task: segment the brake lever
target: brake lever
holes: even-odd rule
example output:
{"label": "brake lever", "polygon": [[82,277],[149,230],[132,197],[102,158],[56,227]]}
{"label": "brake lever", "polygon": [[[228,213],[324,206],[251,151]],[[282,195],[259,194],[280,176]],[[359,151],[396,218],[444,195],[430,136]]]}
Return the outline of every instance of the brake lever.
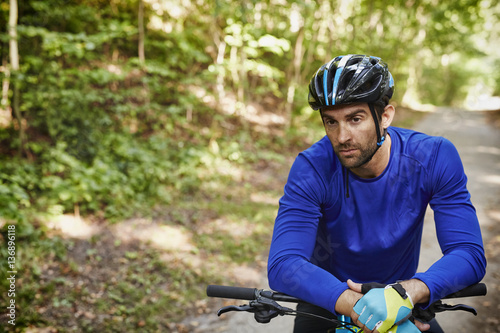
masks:
{"label": "brake lever", "polygon": [[415,307],[412,314],[414,318],[418,319],[425,322],[428,322],[434,318],[436,313],[447,311],[458,311],[460,310],[472,313],[476,316],[477,312],[473,307],[463,304],[451,305],[445,304],[440,301],[436,301],[436,302],[432,304],[425,310],[418,307]]}
{"label": "brake lever", "polygon": [[217,315],[220,316],[225,313],[233,311],[241,311],[254,312],[251,310],[256,310],[252,306],[248,304],[243,304],[245,305],[237,306],[234,305],[226,306],[218,310]]}
{"label": "brake lever", "polygon": [[456,311],[460,310],[464,311],[469,312],[477,316],[477,312],[476,309],[470,306],[463,304],[452,305],[444,304],[438,304],[435,311],[437,312],[448,311]]}
{"label": "brake lever", "polygon": [[252,301],[248,304],[237,306],[234,305],[226,306],[218,310],[217,315],[220,316],[225,313],[233,311],[239,312],[244,311],[254,313],[254,317],[257,322],[262,323],[269,323],[271,319],[272,319],[279,315],[283,316],[287,313],[293,312],[293,310],[289,308],[282,306],[275,301],[262,296],[258,296],[256,300]]}

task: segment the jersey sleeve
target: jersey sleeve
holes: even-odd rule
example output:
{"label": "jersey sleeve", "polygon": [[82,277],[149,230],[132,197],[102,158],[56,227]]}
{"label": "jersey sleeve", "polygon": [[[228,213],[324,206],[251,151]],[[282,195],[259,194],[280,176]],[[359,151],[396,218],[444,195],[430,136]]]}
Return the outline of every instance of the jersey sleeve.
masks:
{"label": "jersey sleeve", "polygon": [[430,171],[429,183],[432,193],[430,205],[434,212],[434,216],[437,236],[443,256],[425,272],[416,274],[414,278],[420,279],[429,287],[431,296],[429,304],[451,293],[478,282],[482,279],[485,273],[486,264],[480,228],[475,209],[471,203],[470,196],[466,186],[467,180],[461,160],[456,149],[450,141],[444,139],[437,149],[435,160]]}
{"label": "jersey sleeve", "polygon": [[268,273],[269,285],[273,289],[299,298],[322,307],[334,313],[335,304],[341,293],[347,289],[347,284],[340,281],[327,271],[313,264],[311,260],[315,247],[319,221],[322,217],[321,208],[322,204],[326,199],[327,185],[325,180],[307,158],[302,153],[297,158],[292,167],[284,190],[284,194],[280,201],[280,205],[274,228],[268,263]]}

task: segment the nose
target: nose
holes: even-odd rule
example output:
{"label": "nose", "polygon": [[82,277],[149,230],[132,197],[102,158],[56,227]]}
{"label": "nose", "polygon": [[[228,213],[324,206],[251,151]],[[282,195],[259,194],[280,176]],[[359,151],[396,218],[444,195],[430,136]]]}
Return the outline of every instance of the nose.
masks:
{"label": "nose", "polygon": [[337,137],[339,144],[344,144],[348,142],[351,138],[351,131],[349,127],[348,129],[348,126],[344,124],[339,124],[338,131],[338,135]]}

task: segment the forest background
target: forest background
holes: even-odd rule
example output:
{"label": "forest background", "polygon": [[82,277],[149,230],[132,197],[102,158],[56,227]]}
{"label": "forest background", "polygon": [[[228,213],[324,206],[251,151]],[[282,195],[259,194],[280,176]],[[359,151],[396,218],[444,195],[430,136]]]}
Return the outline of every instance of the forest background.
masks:
{"label": "forest background", "polygon": [[[7,262],[7,226],[16,225],[16,322],[15,331],[45,327],[58,331],[169,331],[190,309],[205,312],[204,284],[230,282],[245,266],[263,266],[279,198],[292,158],[322,135],[321,122],[307,104],[307,84],[314,70],[337,54],[359,53],[376,55],[388,62],[396,83],[394,102],[399,111],[398,125],[409,126],[416,117],[438,105],[486,108],[486,98],[500,95],[500,4],[492,0],[399,0],[390,2],[378,0],[300,1],[270,0],[211,1],[203,0],[12,0],[0,3],[1,82],[0,129],[0,224],[2,228],[1,266]],[[0,286],[3,291],[9,286],[2,266]],[[8,294],[1,292],[1,304],[8,304]],[[2,323],[9,319],[2,309]]]}

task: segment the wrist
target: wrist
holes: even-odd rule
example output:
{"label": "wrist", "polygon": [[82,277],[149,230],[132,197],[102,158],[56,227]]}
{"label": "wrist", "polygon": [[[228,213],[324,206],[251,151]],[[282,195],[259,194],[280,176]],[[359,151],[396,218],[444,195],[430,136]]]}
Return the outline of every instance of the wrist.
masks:
{"label": "wrist", "polygon": [[335,305],[335,309],[334,309],[337,314],[345,315],[351,317],[352,317],[353,312],[353,308],[356,303],[363,295],[350,289],[346,289],[339,297]]}
{"label": "wrist", "polygon": [[400,283],[406,291],[410,297],[414,305],[418,303],[427,303],[430,299],[430,291],[426,284],[422,281],[417,279],[412,279],[410,280],[402,281]]}

